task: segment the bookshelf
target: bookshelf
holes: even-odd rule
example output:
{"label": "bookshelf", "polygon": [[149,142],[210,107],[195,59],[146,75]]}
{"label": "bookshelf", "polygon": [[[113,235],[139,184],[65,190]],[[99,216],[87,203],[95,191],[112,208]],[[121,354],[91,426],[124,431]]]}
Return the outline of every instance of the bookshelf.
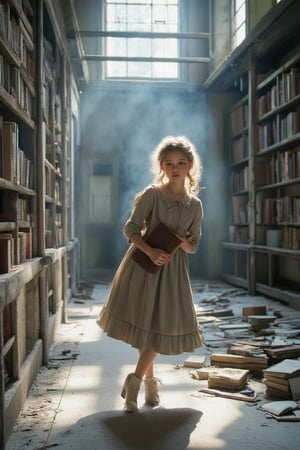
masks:
{"label": "bookshelf", "polygon": [[228,281],[243,287],[247,287],[249,266],[248,256],[249,248],[249,109],[248,94],[241,92],[240,97],[231,107],[228,114],[229,120],[228,126],[229,130],[229,144],[228,148],[229,170],[229,180],[230,178],[229,193],[230,203],[229,207],[228,230],[228,241],[222,244],[223,249],[222,266],[223,277]]}
{"label": "bookshelf", "polygon": [[36,254],[36,222],[34,212],[36,208],[36,188],[34,171],[35,149],[35,134],[34,111],[35,94],[34,81],[34,31],[31,24],[32,20],[32,10],[25,2],[24,9],[20,8],[17,2],[1,2],[0,3],[0,24],[1,28],[0,37],[0,250],[0,273],[10,272],[14,266],[22,263]]}
{"label": "bookshelf", "polygon": [[256,235],[255,246],[256,290],[280,299],[285,299],[293,303],[300,299],[300,151],[300,54],[296,52],[292,57],[277,65],[265,75],[258,73],[258,80],[256,88],[256,121],[257,143],[255,151],[256,183]]}
{"label": "bookshelf", "polygon": [[250,56],[248,66],[248,80],[246,92],[240,94],[241,98],[234,101],[226,115],[230,123],[226,126],[229,130],[229,218],[227,240],[222,243],[223,265],[222,272],[225,279],[230,282],[248,288],[250,293],[259,292],[286,302],[295,307],[300,308],[300,146],[300,53],[295,51],[286,58],[274,57],[266,72],[259,68],[265,66],[258,57],[252,65]]}
{"label": "bookshelf", "polygon": [[0,421],[0,447],[3,449],[33,380],[42,364],[48,363],[48,351],[53,339],[56,327],[67,318],[68,286],[68,272],[73,290],[76,285],[78,275],[76,271],[77,249],[70,241],[68,218],[72,206],[67,205],[69,192],[72,182],[71,153],[69,136],[70,118],[73,110],[78,111],[79,96],[71,68],[65,38],[59,30],[60,12],[50,0],[0,0],[0,359],[0,386],[1,390]]}

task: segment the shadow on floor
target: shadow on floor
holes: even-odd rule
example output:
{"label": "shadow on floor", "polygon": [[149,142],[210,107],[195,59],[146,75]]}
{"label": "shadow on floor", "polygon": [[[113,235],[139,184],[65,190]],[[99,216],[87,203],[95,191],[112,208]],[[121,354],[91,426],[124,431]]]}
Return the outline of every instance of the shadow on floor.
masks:
{"label": "shadow on floor", "polygon": [[[143,449],[144,450],[168,450],[172,449],[181,450],[188,448],[191,434],[195,429],[202,416],[202,411],[189,408],[182,408],[166,409],[161,407],[153,408],[144,406],[140,408],[137,413],[129,413],[117,411],[107,411],[81,419],[76,425],[76,429],[81,429],[93,427],[93,431],[89,436],[91,440],[87,437],[85,444],[85,448],[93,449],[99,448],[107,450]],[[98,446],[94,443],[98,439]]]}

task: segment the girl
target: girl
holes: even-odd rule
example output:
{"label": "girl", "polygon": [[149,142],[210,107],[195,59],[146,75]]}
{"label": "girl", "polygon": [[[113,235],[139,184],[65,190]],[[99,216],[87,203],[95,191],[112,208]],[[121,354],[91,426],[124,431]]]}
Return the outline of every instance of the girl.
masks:
{"label": "girl", "polygon": [[[201,225],[203,216],[202,203],[197,196],[202,170],[202,164],[194,146],[186,137],[165,137],[153,152],[153,171],[157,174],[154,183],[136,196],[132,213],[124,228],[124,232],[131,246],[126,253],[114,277],[108,298],[97,319],[97,323],[110,337],[121,340],[138,349],[139,355],[135,371],[126,377],[121,394],[125,401],[125,410],[129,412],[137,411],[137,397],[141,382],[144,377],[146,403],[154,406],[159,404],[158,381],[154,374],[154,360],[158,354],[172,355],[193,351],[202,344],[203,340],[196,320],[188,269],[188,260],[187,253],[196,253],[201,235]],[[159,248],[153,248],[145,242],[148,236],[160,221],[179,236],[181,242],[178,248],[171,254]],[[133,260],[132,254],[136,248],[144,252],[159,269],[157,273],[150,273]]]}

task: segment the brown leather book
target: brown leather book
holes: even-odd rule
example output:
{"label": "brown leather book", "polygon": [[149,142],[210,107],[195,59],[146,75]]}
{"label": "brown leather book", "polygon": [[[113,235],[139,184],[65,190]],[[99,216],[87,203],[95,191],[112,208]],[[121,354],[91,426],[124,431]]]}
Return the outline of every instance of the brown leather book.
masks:
{"label": "brown leather book", "polygon": [[[159,223],[157,227],[150,233],[146,240],[149,245],[154,248],[158,248],[167,252],[167,253],[171,253],[180,245],[181,241],[179,237],[173,232],[163,223]],[[136,248],[133,253],[132,256],[133,259],[146,270],[151,273],[155,273],[160,270],[161,266],[154,264],[148,256],[143,252],[140,249]]]}

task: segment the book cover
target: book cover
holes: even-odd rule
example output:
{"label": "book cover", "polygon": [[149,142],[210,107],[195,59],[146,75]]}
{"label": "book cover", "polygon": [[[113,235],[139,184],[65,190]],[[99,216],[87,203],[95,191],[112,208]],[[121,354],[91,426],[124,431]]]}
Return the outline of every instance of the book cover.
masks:
{"label": "book cover", "polygon": [[[167,252],[171,253],[180,245],[181,241],[179,237],[174,233],[163,223],[159,223],[157,227],[150,233],[146,240],[149,245],[154,248],[158,248]],[[155,273],[160,270],[160,266],[154,264],[148,256],[143,252],[140,249],[136,248],[133,253],[132,256],[133,259],[146,270],[151,273]]]}
{"label": "book cover", "polygon": [[275,376],[284,378],[288,378],[299,375],[300,373],[300,361],[295,359],[286,359],[264,370],[264,374],[265,378],[267,378],[269,374]]}
{"label": "book cover", "polygon": [[270,413],[274,415],[279,416],[286,414],[296,409],[298,409],[298,404],[294,401],[280,401],[278,402],[274,402],[266,403],[261,406],[261,409]]}

